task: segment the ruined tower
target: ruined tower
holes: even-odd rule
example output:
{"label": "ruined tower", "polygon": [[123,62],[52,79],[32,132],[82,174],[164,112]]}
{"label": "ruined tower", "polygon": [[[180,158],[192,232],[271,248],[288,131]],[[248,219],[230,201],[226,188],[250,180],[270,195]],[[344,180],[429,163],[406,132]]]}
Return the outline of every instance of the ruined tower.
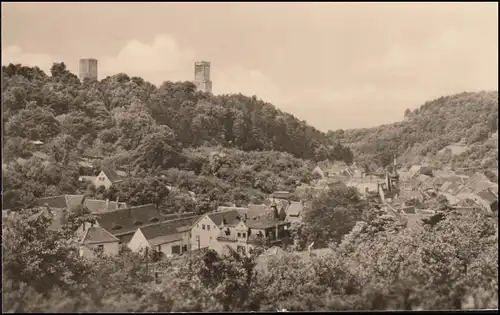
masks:
{"label": "ruined tower", "polygon": [[85,78],[93,79],[91,80],[97,80],[98,78],[98,61],[95,59],[87,58],[85,59],[80,59],[79,64],[79,77],[82,82]]}
{"label": "ruined tower", "polygon": [[195,78],[194,82],[197,87],[198,90],[204,92],[212,93],[212,82],[210,79],[210,62],[204,61],[198,61],[200,62],[195,62]]}

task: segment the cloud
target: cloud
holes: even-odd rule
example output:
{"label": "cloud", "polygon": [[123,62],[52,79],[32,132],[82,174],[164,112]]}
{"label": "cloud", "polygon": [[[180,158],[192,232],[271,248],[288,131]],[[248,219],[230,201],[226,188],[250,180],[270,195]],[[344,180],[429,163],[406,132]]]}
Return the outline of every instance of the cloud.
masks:
{"label": "cloud", "polygon": [[[194,74],[194,63],[197,57],[196,51],[188,47],[181,47],[174,37],[168,34],[157,34],[151,44],[145,43],[134,39],[127,42],[115,56],[99,58],[99,79],[119,73],[125,73],[131,76],[140,76],[146,80],[158,85],[165,81],[186,81],[193,80]],[[220,94],[241,93],[245,95],[255,95],[267,102],[278,103],[282,100],[280,89],[274,81],[261,71],[257,69],[248,69],[240,64],[223,65],[212,63],[211,72],[211,79],[213,83],[213,94]],[[10,62],[39,67],[48,72],[54,61],[59,61],[46,54],[38,54],[23,52],[21,48],[16,46],[12,46],[2,51],[2,59],[5,64]],[[72,69],[71,65],[77,63],[64,61],[72,71],[77,73],[79,69]]]}
{"label": "cloud", "polygon": [[240,93],[249,96],[256,95],[258,98],[268,102],[271,102],[277,105],[282,99],[280,88],[272,79],[259,70],[253,69],[246,69],[240,65],[231,65],[227,67],[218,68],[217,65],[212,65],[212,72],[213,90],[214,94],[219,94]]}
{"label": "cloud", "polygon": [[[100,61],[99,69],[101,78],[121,72],[126,73],[131,76],[140,76],[149,81],[158,85],[167,80],[176,81],[193,80],[194,74],[194,63],[198,56],[192,48],[181,47],[174,37],[168,34],[158,34],[151,45],[135,40],[129,41],[119,52],[116,57],[106,58]],[[279,101],[280,95],[278,86],[260,70],[254,69],[247,69],[239,64],[222,65],[211,62],[211,79],[213,83],[213,94],[240,93],[247,95],[255,95],[266,101]]]}
{"label": "cloud", "polygon": [[[418,48],[395,44],[389,47],[382,58],[368,60],[354,65],[351,69],[350,75],[355,79],[367,82],[371,82],[382,87],[388,88],[390,84],[404,90],[409,88],[418,87],[427,91],[427,95],[435,93],[445,94],[458,92],[468,89],[495,89],[498,83],[498,51],[497,44],[488,37],[477,36],[477,33],[464,30],[450,29],[442,30]],[[478,47],[482,48],[479,52]]]}
{"label": "cloud", "polygon": [[153,44],[148,44],[135,40],[129,41],[119,52],[115,57],[105,58],[99,61],[99,70],[101,78],[118,73],[125,73],[131,76],[139,76],[155,84],[160,84],[164,81],[170,80],[171,81],[188,80],[192,79],[193,64],[196,54],[192,49],[180,47],[176,40],[171,36],[167,34],[160,34],[154,37]]}
{"label": "cloud", "polygon": [[37,66],[48,74],[50,73],[50,69],[55,59],[50,56],[51,55],[36,53],[32,53],[24,52],[19,46],[12,45],[2,50],[2,61],[3,65],[7,65],[10,63],[16,64],[20,64],[33,67]]}

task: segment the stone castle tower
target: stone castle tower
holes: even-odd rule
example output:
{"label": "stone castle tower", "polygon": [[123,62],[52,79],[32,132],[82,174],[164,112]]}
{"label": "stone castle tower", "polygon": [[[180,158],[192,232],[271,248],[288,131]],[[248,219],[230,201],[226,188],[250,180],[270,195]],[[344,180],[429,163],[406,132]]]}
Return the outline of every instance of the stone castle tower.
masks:
{"label": "stone castle tower", "polygon": [[210,79],[210,62],[204,61],[198,61],[200,62],[195,62],[195,77],[194,82],[197,87],[198,90],[204,92],[212,93],[212,82]]}
{"label": "stone castle tower", "polygon": [[88,58],[86,59],[80,59],[79,64],[79,77],[82,82],[85,78],[88,78],[94,80],[98,80],[98,61],[95,59]]}

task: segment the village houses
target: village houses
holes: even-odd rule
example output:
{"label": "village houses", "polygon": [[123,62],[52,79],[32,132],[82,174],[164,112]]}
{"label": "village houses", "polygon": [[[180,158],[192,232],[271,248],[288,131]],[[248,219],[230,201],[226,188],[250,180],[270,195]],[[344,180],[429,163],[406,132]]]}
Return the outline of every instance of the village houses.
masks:
{"label": "village houses", "polygon": [[112,186],[124,181],[127,175],[124,171],[117,171],[110,169],[102,169],[100,173],[96,176],[80,176],[79,180],[88,182],[93,184],[97,188],[102,186],[106,189],[108,189]]}
{"label": "village houses", "polygon": [[144,226],[137,229],[127,246],[133,251],[136,252],[146,248],[150,249],[164,257],[171,257],[175,255],[179,255],[184,253],[191,249],[190,241],[191,229],[193,225],[199,218],[199,216],[191,214],[191,216],[187,217]]}
{"label": "village houses", "polygon": [[85,222],[76,233],[79,245],[79,251],[80,257],[84,258],[91,259],[105,255],[111,256],[119,254],[120,243],[119,239],[103,228],[93,223]]}

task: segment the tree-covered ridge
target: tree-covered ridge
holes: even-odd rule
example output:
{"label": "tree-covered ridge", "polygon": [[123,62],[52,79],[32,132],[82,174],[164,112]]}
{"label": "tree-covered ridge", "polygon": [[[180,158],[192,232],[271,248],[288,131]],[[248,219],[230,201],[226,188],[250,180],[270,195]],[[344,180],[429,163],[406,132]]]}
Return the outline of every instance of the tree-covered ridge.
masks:
{"label": "tree-covered ridge", "polygon": [[[86,80],[82,82],[62,64],[53,64],[50,77],[39,69],[12,64],[2,68],[4,152],[4,208],[16,208],[29,206],[35,198],[60,194],[88,193],[102,197],[124,197],[123,201],[135,204],[142,202],[158,203],[157,198],[149,198],[143,187],[154,186],[159,176],[163,176],[158,188],[173,185],[196,193],[200,210],[212,208],[223,202],[237,203],[258,202],[266,195],[277,189],[292,190],[301,182],[308,182],[313,165],[312,160],[341,160],[352,162],[353,156],[349,149],[337,143],[329,142],[323,133],[290,115],[256,98],[239,95],[215,96],[197,91],[191,82],[166,82],[158,87],[139,78],[120,74],[97,81]],[[96,175],[103,167],[121,169],[129,172],[129,180],[109,192],[91,190],[78,181],[79,176]],[[171,208],[171,200],[191,200],[186,194],[173,192],[168,202],[165,191],[157,191]],[[97,157],[93,162],[93,169],[89,170],[78,164],[80,157]],[[36,147],[32,141],[42,141],[44,145]],[[193,207],[190,203],[179,208]],[[210,204],[200,204],[203,199]]]}
{"label": "tree-covered ridge", "polygon": [[[125,74],[118,74],[99,81],[86,81],[82,83],[60,63],[53,66],[49,77],[39,69],[13,65],[2,67],[3,85],[4,118],[6,135],[46,141],[61,133],[73,136],[77,141],[99,147],[99,143],[113,143],[126,150],[135,149],[147,134],[161,131],[155,129],[163,126],[174,133],[175,142],[182,147],[196,147],[202,145],[219,145],[247,150],[274,150],[287,152],[299,158],[314,159],[325,159],[324,151],[334,144],[328,141],[324,134],[292,115],[282,112],[270,104],[253,97],[247,97],[240,94],[215,96],[197,91],[192,82],[164,82],[159,88],[137,77],[130,77]],[[32,126],[36,120],[38,127]]]}
{"label": "tree-covered ridge", "polygon": [[489,141],[489,136],[498,130],[498,91],[490,92],[464,93],[443,97],[427,102],[413,111],[405,110],[405,119],[400,122],[371,128],[331,131],[328,135],[333,141],[338,140],[349,145],[358,159],[363,160],[368,164],[387,165],[392,161],[394,154],[402,158],[401,163],[417,163],[427,157],[433,157],[441,150],[449,145],[462,141],[467,147],[467,151],[462,154],[453,156],[445,153],[438,157],[438,161],[447,164],[452,164],[459,167],[477,166],[482,163],[486,166],[492,166],[498,163],[498,148],[495,141]]}

